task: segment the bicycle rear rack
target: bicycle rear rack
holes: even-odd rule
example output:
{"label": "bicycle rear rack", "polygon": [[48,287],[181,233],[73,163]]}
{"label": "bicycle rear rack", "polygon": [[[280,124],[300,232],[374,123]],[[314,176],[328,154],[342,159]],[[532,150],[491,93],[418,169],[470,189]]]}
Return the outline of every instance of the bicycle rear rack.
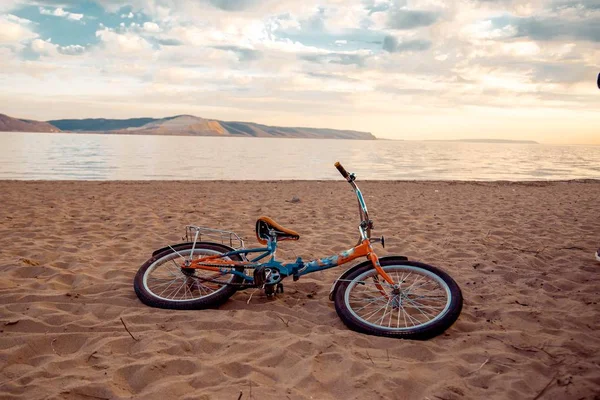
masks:
{"label": "bicycle rear rack", "polygon": [[205,240],[218,242],[222,244],[227,245],[237,250],[244,248],[244,241],[240,236],[233,232],[197,226],[191,225],[187,225],[185,228],[186,233],[185,234],[186,241],[196,243],[196,242]]}

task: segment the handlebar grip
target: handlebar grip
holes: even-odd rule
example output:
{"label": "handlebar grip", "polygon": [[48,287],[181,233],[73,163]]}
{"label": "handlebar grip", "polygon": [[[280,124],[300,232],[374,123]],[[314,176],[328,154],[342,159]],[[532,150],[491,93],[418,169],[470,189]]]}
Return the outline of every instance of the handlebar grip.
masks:
{"label": "handlebar grip", "polygon": [[340,163],[341,162],[337,162],[334,164],[335,166],[343,177],[347,180],[349,179],[349,175],[347,171],[345,169]]}

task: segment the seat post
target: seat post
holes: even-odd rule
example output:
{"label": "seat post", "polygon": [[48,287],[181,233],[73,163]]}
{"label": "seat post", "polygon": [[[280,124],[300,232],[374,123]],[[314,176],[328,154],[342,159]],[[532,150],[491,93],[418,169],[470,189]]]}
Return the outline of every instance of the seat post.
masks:
{"label": "seat post", "polygon": [[267,247],[270,252],[272,252],[271,259],[272,260],[274,260],[275,255],[277,247],[277,238],[276,234],[273,230],[269,230],[269,238],[267,243]]}

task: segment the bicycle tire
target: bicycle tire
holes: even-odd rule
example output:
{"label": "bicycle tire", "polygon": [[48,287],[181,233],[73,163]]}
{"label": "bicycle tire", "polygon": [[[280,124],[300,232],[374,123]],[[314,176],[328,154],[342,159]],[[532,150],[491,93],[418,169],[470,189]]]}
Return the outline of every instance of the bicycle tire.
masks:
{"label": "bicycle tire", "polygon": [[[195,309],[215,308],[227,301],[237,290],[236,285],[244,281],[242,277],[232,274],[218,289],[210,291],[212,289],[207,283],[216,285],[213,280],[203,279],[195,274],[200,274],[204,270],[194,270],[187,275],[179,268],[171,266],[168,274],[169,278],[162,278],[165,282],[157,285],[163,292],[159,294],[153,289],[148,281],[151,273],[162,265],[180,256],[188,256],[191,252],[193,244],[188,243],[176,246],[153,256],[140,267],[134,279],[134,290],[139,299],[146,305],[157,308],[186,310]],[[194,246],[194,255],[221,254],[234,250],[230,247],[216,243],[200,242]],[[177,285],[184,287],[184,293],[190,293],[190,299],[177,299],[163,295],[165,290],[169,290],[167,279],[171,279]],[[192,296],[195,288],[201,295],[203,290],[208,294],[197,297]],[[243,261],[239,255],[234,255],[229,258],[235,261]],[[235,267],[240,272],[244,267]],[[178,287],[174,286],[173,291]]]}
{"label": "bicycle tire", "polygon": [[[393,293],[391,286],[379,279],[376,271],[370,264],[359,268],[341,282],[334,299],[336,312],[347,327],[358,332],[371,335],[397,338],[422,340],[432,338],[447,330],[458,318],[462,309],[463,300],[460,288],[448,274],[438,268],[418,262],[380,259],[381,267],[400,284],[399,293]],[[436,284],[431,284],[431,293],[445,293],[446,299],[442,309],[432,318],[421,323],[421,319],[425,319],[441,306],[430,301],[442,295],[418,296],[414,293],[425,293],[427,283],[417,284],[418,280],[410,286],[401,286],[413,274],[428,278]],[[384,309],[382,318],[375,313]],[[356,289],[357,285],[364,286],[364,290]],[[399,327],[402,321],[406,326]],[[374,315],[376,321],[370,321]],[[390,322],[397,322],[396,327]],[[408,326],[407,320],[413,326]],[[402,277],[398,274],[402,270]],[[389,307],[390,313],[386,314]]]}

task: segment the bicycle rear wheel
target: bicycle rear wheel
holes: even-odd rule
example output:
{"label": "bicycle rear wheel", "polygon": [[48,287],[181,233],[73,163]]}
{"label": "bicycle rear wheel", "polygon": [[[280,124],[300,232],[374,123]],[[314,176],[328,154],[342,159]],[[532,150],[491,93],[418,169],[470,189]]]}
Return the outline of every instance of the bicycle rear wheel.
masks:
{"label": "bicycle rear wheel", "polygon": [[[235,293],[237,289],[235,285],[243,282],[243,278],[231,273],[223,273],[198,269],[188,269],[182,268],[186,259],[191,258],[195,259],[211,255],[223,254],[234,250],[224,245],[202,242],[196,244],[192,253],[192,243],[174,247],[156,255],[147,261],[141,266],[134,279],[134,289],[139,299],[145,304],[152,307],[171,309],[200,309],[217,307],[224,302]],[[239,255],[234,255],[224,260],[243,261]],[[239,271],[244,268],[238,267]]]}
{"label": "bicycle rear wheel", "polygon": [[394,287],[385,281],[372,266],[368,265],[358,269],[341,282],[334,299],[337,313],[345,324],[351,329],[365,334],[410,339],[427,339],[442,333],[456,321],[462,309],[462,295],[459,287],[449,275],[435,267],[417,262],[380,259],[380,263],[385,271],[398,286]]}

